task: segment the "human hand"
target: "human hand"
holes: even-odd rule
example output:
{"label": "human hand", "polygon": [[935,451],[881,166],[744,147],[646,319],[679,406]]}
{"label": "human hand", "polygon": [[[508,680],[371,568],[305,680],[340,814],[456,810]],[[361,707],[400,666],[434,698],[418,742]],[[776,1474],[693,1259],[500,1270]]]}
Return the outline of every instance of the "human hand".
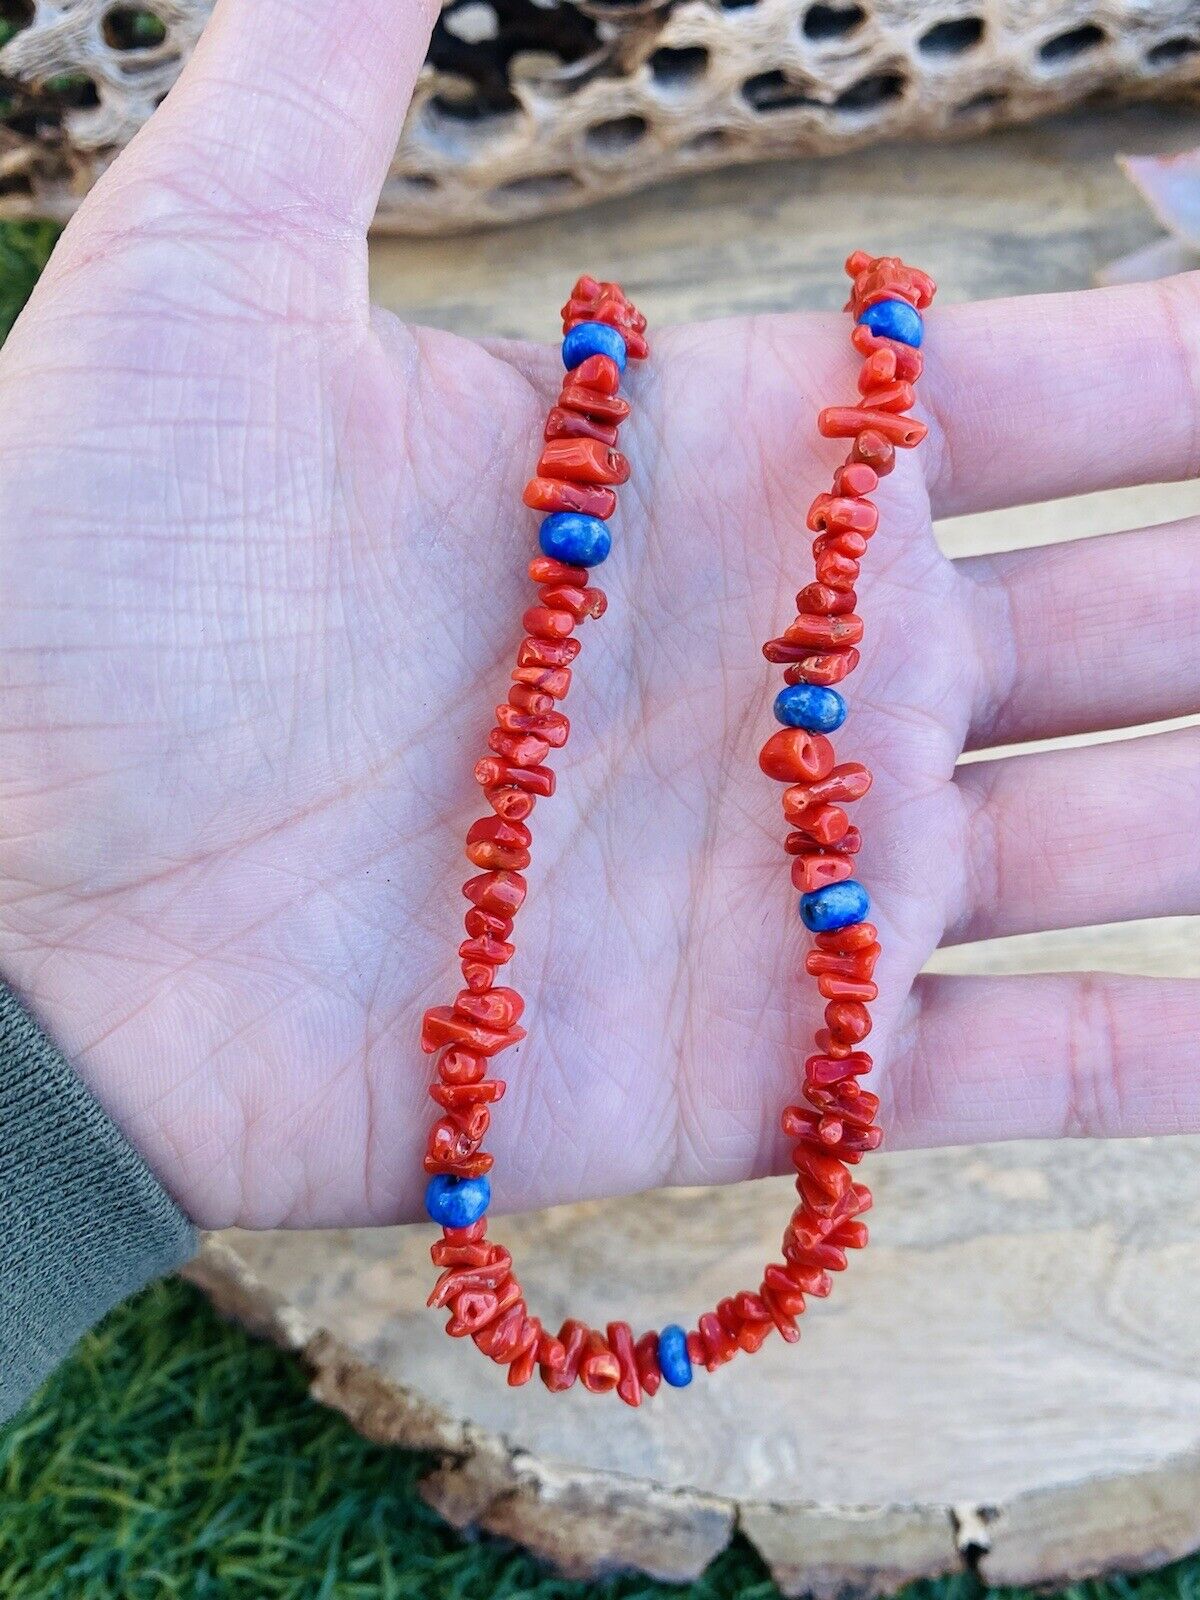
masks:
{"label": "human hand", "polygon": [[[208,1227],[384,1223],[419,1213],[430,1066],[417,1044],[422,1011],[457,989],[462,836],[481,803],[472,776],[517,637],[537,523],[519,504],[560,368],[554,349],[493,347],[405,325],[368,307],[365,231],[432,19],[409,0],[264,0],[224,0],[174,93],[81,209],[0,358],[0,966],[191,1216]],[[930,518],[1195,472],[1200,285],[1188,278],[1160,286],[933,310],[922,390],[931,436],[887,481],[860,596],[868,634],[841,749],[873,767],[860,862],[885,947],[873,1038],[890,1145],[1200,1127],[1197,986],[1113,977],[917,978],[938,942],[1199,910],[1197,731],[955,767],[966,749],[1195,712],[1200,684],[1200,541],[1189,523],[954,564],[938,553]],[[839,455],[814,433],[816,410],[847,397],[855,377],[842,318],[790,315],[654,331],[651,358],[629,381],[635,412],[622,441],[635,466],[601,581],[611,608],[586,634],[555,800],[542,803],[522,948],[508,975],[527,997],[528,1040],[501,1067],[511,1086],[492,1126],[500,1209],[670,1184],[728,1182],[784,1166],[779,1123],[816,1017],[781,840],[778,790],[756,769],[777,678],[759,654],[811,574],[803,513]]]}

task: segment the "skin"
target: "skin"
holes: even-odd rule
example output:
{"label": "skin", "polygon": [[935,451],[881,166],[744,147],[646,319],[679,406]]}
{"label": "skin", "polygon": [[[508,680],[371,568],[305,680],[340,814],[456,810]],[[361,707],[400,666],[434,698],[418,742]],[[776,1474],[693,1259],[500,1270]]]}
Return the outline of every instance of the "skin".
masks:
{"label": "skin", "polygon": [[[0,358],[0,967],[190,1215],[207,1227],[386,1223],[419,1215],[430,1062],[416,1046],[422,1011],[456,992],[463,834],[482,803],[470,776],[515,650],[536,524],[519,499],[561,371],[555,349],[483,346],[403,324],[368,305],[365,230],[431,23],[410,1],[313,0],[225,0],[171,97],[81,209]],[[938,553],[930,518],[1196,472],[1200,284],[1192,278],[1114,291],[933,310],[921,396],[931,436],[885,483],[859,600],[869,634],[840,751],[873,767],[860,863],[885,945],[873,1038],[890,1146],[1200,1128],[1200,998],[1195,984],[1107,976],[918,978],[940,942],[1200,910],[1200,747],[1196,729],[955,766],[963,750],[1179,716],[1200,705],[1200,541],[1191,522],[955,564]],[[845,318],[785,316],[667,329],[627,385],[635,414],[621,441],[635,464],[601,582],[611,609],[585,628],[557,794],[535,813],[536,855],[509,980],[526,996],[529,1039],[498,1068],[511,1084],[491,1131],[497,1209],[675,1184],[737,1181],[787,1164],[778,1122],[818,1016],[811,983],[795,981],[805,944],[780,852],[779,789],[756,770],[775,685],[759,646],[791,619],[794,591],[812,575],[802,514],[842,454],[813,431],[818,408],[853,392]]]}

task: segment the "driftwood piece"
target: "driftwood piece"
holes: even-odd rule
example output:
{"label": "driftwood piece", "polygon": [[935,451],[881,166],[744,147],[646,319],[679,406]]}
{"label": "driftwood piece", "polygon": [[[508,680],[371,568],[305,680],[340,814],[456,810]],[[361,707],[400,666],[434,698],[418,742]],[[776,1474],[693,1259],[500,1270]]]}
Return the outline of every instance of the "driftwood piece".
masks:
{"label": "driftwood piece", "polygon": [[[1191,0],[556,0],[450,0],[440,19],[381,204],[379,227],[402,232],[434,232],[571,208],[673,175],[794,153],[832,154],[897,136],[954,137],[1061,111],[1099,93],[1120,100],[1193,93],[1200,80],[1200,16]],[[10,0],[0,24],[11,36],[0,57],[0,215],[70,212],[82,191],[142,124],[169,88],[209,14],[212,0],[150,0],[142,7],[113,5],[113,0]]]}
{"label": "driftwood piece", "polygon": [[[430,1450],[438,1460],[424,1491],[449,1519],[517,1539],[576,1575],[629,1565],[665,1577],[691,1577],[740,1530],[761,1553],[786,1592],[878,1594],[909,1578],[974,1567],[988,1583],[1058,1582],[1115,1568],[1145,1568],[1200,1546],[1200,1144],[1186,1139],[1113,1145],[1025,1146],[884,1157],[873,1164],[873,1244],[832,1301],[812,1307],[799,1351],[774,1347],[636,1413],[580,1395],[509,1394],[489,1363],[447,1341],[422,1304],[428,1281],[425,1229],[378,1234],[224,1236],[210,1244],[194,1273],[220,1307],[304,1356],[316,1395],[374,1438]],[[658,322],[838,300],[840,257],[859,240],[912,255],[936,273],[948,298],[1083,285],[1114,255],[1150,242],[1157,225],[1115,166],[1114,154],[1198,143],[1200,120],[1143,109],[1113,117],[1090,116],[923,154],[893,149],[833,162],[713,176],[624,206],[618,232],[604,216],[555,220],[463,246],[392,240],[376,245],[371,266],[378,299],[421,320],[482,333],[545,336],[565,279],[592,262],[630,283]],[[783,1196],[770,1185],[597,1204],[504,1223],[538,1311],[621,1307],[648,1322],[681,1315],[758,1264],[775,1237]],[[1182,919],[1004,941],[939,953],[941,971],[1086,968],[1200,976],[1200,928]],[[961,520],[943,530],[953,553],[1070,537],[1200,512],[1200,486],[1186,483]],[[875,1418],[867,1443],[847,1445],[847,1419]],[[844,1391],[847,1358],[863,1373],[864,1392]]]}

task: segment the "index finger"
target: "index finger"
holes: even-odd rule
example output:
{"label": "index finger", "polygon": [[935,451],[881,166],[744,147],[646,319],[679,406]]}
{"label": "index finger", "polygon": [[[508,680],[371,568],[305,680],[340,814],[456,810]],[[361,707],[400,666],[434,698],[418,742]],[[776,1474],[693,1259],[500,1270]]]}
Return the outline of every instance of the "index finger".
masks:
{"label": "index finger", "polygon": [[942,517],[1032,503],[1132,484],[1175,481],[1200,471],[1200,274],[1192,273],[1155,283],[937,308],[927,315],[922,398],[932,423],[925,456],[934,515]]}

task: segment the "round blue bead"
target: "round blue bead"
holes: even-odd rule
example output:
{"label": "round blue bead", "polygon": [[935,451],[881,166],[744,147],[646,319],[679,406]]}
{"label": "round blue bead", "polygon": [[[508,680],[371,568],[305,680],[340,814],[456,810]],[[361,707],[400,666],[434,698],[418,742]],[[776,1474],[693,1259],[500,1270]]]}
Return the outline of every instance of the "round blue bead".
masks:
{"label": "round blue bead", "polygon": [[607,558],[611,548],[611,537],[603,521],[598,518],[575,512],[556,512],[546,517],[541,524],[539,538],[542,551],[547,556],[567,564],[590,567],[600,564]]}
{"label": "round blue bead", "polygon": [[448,1228],[467,1228],[480,1219],[489,1208],[491,1197],[490,1183],[485,1176],[458,1178],[448,1174],[434,1175],[427,1186],[425,1197],[426,1212],[434,1222]]}
{"label": "round blue bead", "polygon": [[571,370],[577,367],[590,356],[598,354],[607,356],[615,362],[619,371],[624,372],[627,361],[627,351],[624,338],[616,328],[600,322],[583,322],[570,329],[563,339],[562,356],[565,368]]}
{"label": "round blue bead", "polygon": [[836,730],[844,723],[847,713],[847,706],[843,697],[833,689],[813,684],[802,683],[782,689],[774,701],[774,715],[784,726],[797,727],[825,734]]}
{"label": "round blue bead", "polygon": [[923,321],[920,313],[906,302],[895,300],[884,300],[875,303],[862,312],[857,320],[868,327],[879,336],[889,338],[913,347],[920,347],[923,336]]}
{"label": "round blue bead", "polygon": [[660,1367],[664,1381],[672,1387],[683,1388],[692,1382],[692,1365],[687,1347],[686,1334],[682,1327],[673,1324],[665,1327],[660,1331],[658,1353]]}
{"label": "round blue bead", "polygon": [[870,905],[866,889],[856,880],[848,879],[802,895],[800,899],[800,914],[807,928],[815,933],[833,931],[861,922],[866,918]]}

